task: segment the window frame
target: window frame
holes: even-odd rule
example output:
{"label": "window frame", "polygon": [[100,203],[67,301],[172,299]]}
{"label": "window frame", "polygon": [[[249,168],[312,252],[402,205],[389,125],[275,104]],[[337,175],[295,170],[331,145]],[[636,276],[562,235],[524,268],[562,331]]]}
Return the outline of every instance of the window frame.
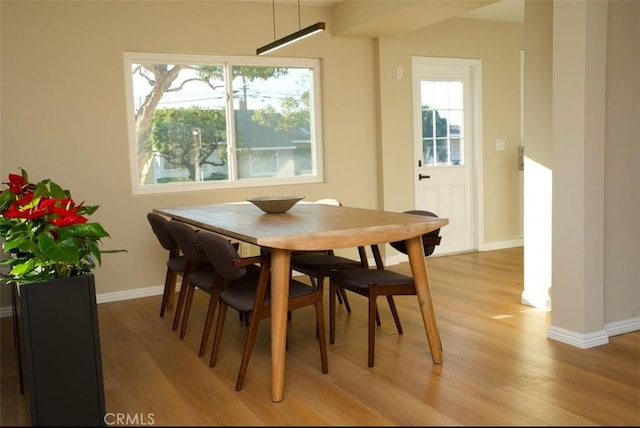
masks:
{"label": "window frame", "polygon": [[[324,150],[322,127],[322,110],[321,59],[311,58],[260,57],[217,55],[129,52],[124,52],[124,69],[130,180],[133,194],[156,194],[188,192],[206,190],[225,189],[319,183],[324,181]],[[135,111],[132,72],[132,65],[137,63],[224,65],[226,76],[225,82],[227,121],[227,150],[236,160],[235,131],[233,124],[233,104],[231,70],[231,66],[253,66],[276,67],[309,68],[312,74],[310,101],[311,116],[310,121],[310,134],[313,142],[312,149],[312,163],[315,163],[315,172],[303,176],[251,178],[238,178],[235,170],[230,172],[228,180],[221,180],[143,184],[139,184],[138,155],[138,144],[135,126]],[[237,169],[237,161],[230,162],[230,168]]]}

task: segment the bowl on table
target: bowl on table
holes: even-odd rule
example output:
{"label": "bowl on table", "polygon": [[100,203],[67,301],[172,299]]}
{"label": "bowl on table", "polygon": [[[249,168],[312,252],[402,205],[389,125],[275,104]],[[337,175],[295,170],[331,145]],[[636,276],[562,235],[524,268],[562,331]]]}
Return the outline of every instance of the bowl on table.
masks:
{"label": "bowl on table", "polygon": [[266,213],[282,213],[286,212],[293,207],[296,203],[305,198],[305,196],[295,195],[290,196],[260,196],[247,198],[247,200]]}

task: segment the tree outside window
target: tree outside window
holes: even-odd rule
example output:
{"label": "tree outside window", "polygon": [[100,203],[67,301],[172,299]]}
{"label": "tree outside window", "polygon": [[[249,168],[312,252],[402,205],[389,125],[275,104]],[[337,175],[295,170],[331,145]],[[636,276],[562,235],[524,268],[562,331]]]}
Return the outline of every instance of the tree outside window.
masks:
{"label": "tree outside window", "polygon": [[218,187],[321,181],[320,137],[319,62],[315,60],[164,55],[146,54],[125,54],[125,68],[130,106],[130,131],[131,159],[134,191],[159,191],[189,189],[192,185]]}

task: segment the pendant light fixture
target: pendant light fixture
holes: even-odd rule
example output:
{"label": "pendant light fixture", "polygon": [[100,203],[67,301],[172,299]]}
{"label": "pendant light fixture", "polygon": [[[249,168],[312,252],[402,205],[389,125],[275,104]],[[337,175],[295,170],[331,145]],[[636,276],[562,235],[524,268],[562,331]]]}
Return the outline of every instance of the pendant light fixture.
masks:
{"label": "pendant light fixture", "polygon": [[[298,0],[298,16],[299,30],[286,36],[259,48],[255,51],[257,55],[263,55],[269,53],[307,37],[322,31],[326,29],[325,22],[318,22],[301,30],[300,19],[300,0]],[[272,10],[273,22],[274,40],[276,36],[275,13],[275,0],[272,0]]]}

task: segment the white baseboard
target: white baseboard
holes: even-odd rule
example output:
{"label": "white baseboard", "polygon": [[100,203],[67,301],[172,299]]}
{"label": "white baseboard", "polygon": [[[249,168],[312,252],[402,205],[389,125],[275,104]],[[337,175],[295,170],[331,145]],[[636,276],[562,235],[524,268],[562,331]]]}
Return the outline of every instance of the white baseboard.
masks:
{"label": "white baseboard", "polygon": [[554,340],[584,349],[607,344],[609,341],[609,337],[632,332],[640,330],[640,317],[637,317],[629,319],[605,324],[602,330],[586,334],[579,333],[553,326],[548,329],[547,337]]}
{"label": "white baseboard", "polygon": [[[96,299],[97,304],[107,303],[133,299],[161,295],[164,289],[163,285],[155,286],[118,292],[116,292],[97,294]],[[0,318],[12,316],[12,310],[11,306],[0,307]],[[175,291],[179,291],[178,287]]]}
{"label": "white baseboard", "polygon": [[[514,240],[498,241],[481,244],[478,250],[479,252],[511,248],[520,247],[524,245],[523,239],[516,239]],[[408,262],[408,256],[404,254],[398,253],[385,259],[385,266],[389,266],[405,262]],[[468,251],[445,253],[439,254],[436,247],[436,252],[431,257],[447,256],[467,253]]]}
{"label": "white baseboard", "polygon": [[484,243],[479,246],[479,251],[488,251],[504,249],[509,248],[520,247],[524,246],[524,240],[522,238],[518,239],[501,241],[497,241]]}
{"label": "white baseboard", "polygon": [[640,317],[635,317],[637,318],[633,318],[605,324],[604,327],[609,337],[627,333],[636,331],[640,331]]}
{"label": "white baseboard", "polygon": [[550,299],[546,292],[541,295],[538,293],[533,293],[527,290],[523,290],[521,297],[521,304],[530,306],[550,312],[552,308]]}
{"label": "white baseboard", "polygon": [[564,329],[559,327],[552,326],[548,329],[547,338],[561,342],[578,348],[585,349],[607,344],[609,342],[607,333],[605,330],[584,334]]}
{"label": "white baseboard", "polygon": [[11,306],[2,306],[4,307],[0,307],[0,318],[9,317],[13,315]]}
{"label": "white baseboard", "polygon": [[[107,303],[125,300],[154,296],[163,294],[164,287],[163,285],[155,286],[125,291],[97,294],[96,299],[97,304]],[[175,291],[179,291],[178,287]]]}

